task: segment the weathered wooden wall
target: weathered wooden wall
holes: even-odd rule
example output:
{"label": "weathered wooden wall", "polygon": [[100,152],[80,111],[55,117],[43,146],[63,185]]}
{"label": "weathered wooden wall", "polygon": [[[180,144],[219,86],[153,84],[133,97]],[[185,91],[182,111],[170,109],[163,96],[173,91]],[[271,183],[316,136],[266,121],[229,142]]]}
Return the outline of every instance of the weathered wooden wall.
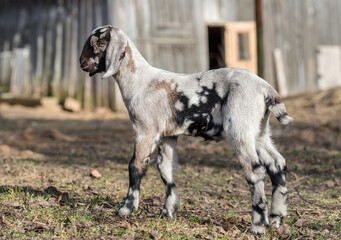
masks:
{"label": "weathered wooden wall", "polygon": [[[1,64],[1,74],[0,85],[7,84],[11,81],[10,90],[13,95],[43,96],[50,95],[56,96],[63,100],[67,95],[81,100],[86,109],[103,106],[118,110],[124,109],[119,92],[113,80],[100,80],[100,76],[96,75],[92,78],[88,77],[78,66],[78,57],[85,41],[92,29],[100,25],[111,24],[123,29],[136,44],[146,58],[152,65],[172,71],[187,73],[208,70],[207,24],[212,23],[254,19],[253,0],[52,0],[48,1],[40,0],[33,1],[15,0],[1,0],[0,5],[0,52],[5,52],[0,55],[0,62],[5,62],[9,55],[13,58],[15,49],[22,48],[28,64],[24,66],[26,72],[13,65],[10,78],[8,74],[8,68],[6,64]],[[19,78],[24,75],[24,80]]]}
{"label": "weathered wooden wall", "polygon": [[[12,65],[10,91],[13,96],[32,96],[37,97],[50,95],[58,97],[62,102],[67,95],[80,100],[85,108],[91,109],[95,106],[103,106],[112,107],[114,103],[113,97],[109,97],[109,92],[113,91],[113,87],[107,86],[108,82],[101,81],[98,77],[91,79],[79,68],[78,58],[86,38],[95,27],[108,23],[107,0],[68,0],[50,1],[38,0],[34,1],[6,0],[0,2],[0,51],[12,54],[11,61],[15,60]],[[28,60],[28,64],[17,65],[19,53]],[[4,79],[0,79],[1,84],[6,83]],[[16,49],[25,49],[20,52]],[[24,77],[25,81],[19,79]]]}
{"label": "weathered wooden wall", "polygon": [[[0,88],[10,90],[15,95],[41,96],[54,95],[63,100],[67,95],[80,100],[87,109],[103,106],[118,110],[124,109],[117,87],[112,79],[101,80],[99,74],[90,79],[79,67],[78,58],[84,42],[94,28],[101,25],[110,24],[122,28],[135,43],[145,57],[152,65],[172,71],[187,73],[207,70],[209,66],[207,26],[223,24],[230,21],[255,21],[255,0],[48,0],[25,1],[21,0],[1,0],[0,5],[0,77]],[[316,50],[319,45],[341,45],[341,0],[263,0],[263,15],[264,75],[265,79],[276,86],[275,70],[273,54],[276,48],[281,49],[289,94],[317,88],[317,70]],[[21,68],[12,64],[8,64],[8,58],[12,62],[25,67]],[[20,60],[20,56],[28,59]]]}
{"label": "weathered wooden wall", "polygon": [[206,23],[225,23],[229,21],[251,21],[255,20],[255,7],[254,0],[203,0],[203,12]]}
{"label": "weathered wooden wall", "polygon": [[318,45],[336,45],[341,46],[341,0],[263,0],[264,48],[264,76],[266,80],[275,85],[276,84],[273,54],[275,48],[279,48],[282,52],[284,65],[288,88],[290,94],[318,88],[317,61],[316,53]]}
{"label": "weathered wooden wall", "polygon": [[109,9],[114,13],[110,21],[112,24],[120,27],[131,37],[147,60],[154,66],[177,72],[188,73],[207,70],[209,65],[208,61],[207,26],[211,23],[224,23],[228,21],[245,21],[254,20],[254,0],[148,0],[115,0],[109,2]]}

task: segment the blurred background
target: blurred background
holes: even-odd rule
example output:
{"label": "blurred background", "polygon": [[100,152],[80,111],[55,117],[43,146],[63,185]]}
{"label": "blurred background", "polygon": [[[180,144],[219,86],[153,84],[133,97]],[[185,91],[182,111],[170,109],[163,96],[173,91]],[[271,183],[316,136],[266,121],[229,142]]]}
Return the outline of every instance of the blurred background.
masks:
{"label": "blurred background", "polygon": [[118,112],[125,109],[114,81],[107,79],[102,81],[100,75],[90,78],[80,69],[78,60],[83,44],[94,28],[108,24],[121,28],[131,38],[146,59],[154,66],[176,72],[190,73],[228,66],[247,68],[263,77],[284,96],[341,85],[341,1],[337,0],[155,0],[39,0],[32,1],[17,0],[1,0],[0,5],[0,85],[3,102],[20,102],[27,105],[39,103],[43,97],[53,97],[58,103],[70,105],[71,110],[83,109],[90,110],[100,107],[106,107]]}

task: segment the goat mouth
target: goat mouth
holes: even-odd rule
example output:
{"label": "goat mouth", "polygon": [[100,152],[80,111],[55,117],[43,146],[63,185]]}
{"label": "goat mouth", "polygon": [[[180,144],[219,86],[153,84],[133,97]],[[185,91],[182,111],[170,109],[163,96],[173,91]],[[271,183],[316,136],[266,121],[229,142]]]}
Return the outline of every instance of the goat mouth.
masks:
{"label": "goat mouth", "polygon": [[82,67],[82,70],[86,72],[88,72],[90,77],[94,75],[98,72],[97,69],[98,71],[98,67],[95,65],[90,65],[92,64],[88,65],[84,67]]}

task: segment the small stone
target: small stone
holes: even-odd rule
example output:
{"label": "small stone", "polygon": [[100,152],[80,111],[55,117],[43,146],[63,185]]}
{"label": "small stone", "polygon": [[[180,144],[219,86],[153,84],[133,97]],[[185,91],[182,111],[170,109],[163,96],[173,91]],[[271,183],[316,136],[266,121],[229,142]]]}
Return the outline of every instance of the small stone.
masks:
{"label": "small stone", "polygon": [[80,101],[77,100],[70,97],[67,97],[65,100],[64,104],[64,108],[67,110],[74,112],[80,112],[81,110],[81,105]]}
{"label": "small stone", "polygon": [[102,176],[98,171],[97,169],[93,168],[91,168],[90,171],[90,176],[96,178],[101,178]]}

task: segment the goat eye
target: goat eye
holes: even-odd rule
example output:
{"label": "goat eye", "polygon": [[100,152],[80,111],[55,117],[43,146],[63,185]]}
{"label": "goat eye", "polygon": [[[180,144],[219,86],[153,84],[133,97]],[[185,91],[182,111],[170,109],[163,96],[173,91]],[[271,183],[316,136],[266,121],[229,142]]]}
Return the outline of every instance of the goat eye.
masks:
{"label": "goat eye", "polygon": [[119,60],[122,60],[125,56],[125,52],[123,52],[120,56]]}
{"label": "goat eye", "polygon": [[106,46],[106,42],[104,41],[100,41],[99,44],[100,47],[105,47]]}

